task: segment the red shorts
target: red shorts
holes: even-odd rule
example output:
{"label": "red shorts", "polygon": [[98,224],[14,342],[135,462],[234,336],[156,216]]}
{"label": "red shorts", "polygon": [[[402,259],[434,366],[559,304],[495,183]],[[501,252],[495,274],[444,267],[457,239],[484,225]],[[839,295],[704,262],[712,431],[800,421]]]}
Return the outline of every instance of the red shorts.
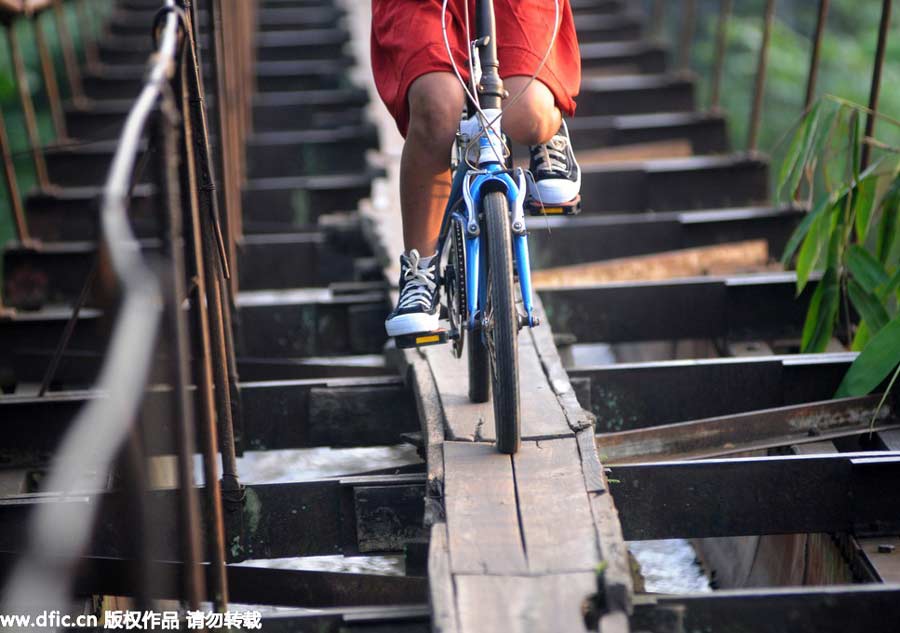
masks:
{"label": "red shorts", "polygon": [[[371,55],[374,78],[379,93],[395,120],[401,133],[405,136],[409,121],[408,89],[418,77],[431,72],[453,72],[443,40],[441,21],[442,0],[372,0],[372,14]],[[552,35],[555,10],[553,0],[494,0],[501,77],[532,75],[539,65]],[[569,0],[560,0],[560,28],[553,50],[538,77],[552,92],[561,111],[569,116],[574,113],[581,77],[580,54]],[[447,35],[456,64],[464,78],[468,79],[465,24],[465,8],[461,0],[449,0],[447,16]],[[469,0],[470,36],[475,37],[475,15],[474,0]]]}

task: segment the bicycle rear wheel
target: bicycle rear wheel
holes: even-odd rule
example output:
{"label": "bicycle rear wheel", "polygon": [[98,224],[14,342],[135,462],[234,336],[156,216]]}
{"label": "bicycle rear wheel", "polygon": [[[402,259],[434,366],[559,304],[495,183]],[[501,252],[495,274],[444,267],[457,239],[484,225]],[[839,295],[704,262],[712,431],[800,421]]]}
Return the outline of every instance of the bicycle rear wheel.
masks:
{"label": "bicycle rear wheel", "polygon": [[517,341],[519,327],[512,267],[511,235],[508,200],[503,192],[491,192],[484,197],[483,211],[487,233],[487,304],[485,308],[484,339],[490,362],[493,392],[493,403],[498,452],[509,454],[515,453],[520,445],[520,396],[519,391]]}

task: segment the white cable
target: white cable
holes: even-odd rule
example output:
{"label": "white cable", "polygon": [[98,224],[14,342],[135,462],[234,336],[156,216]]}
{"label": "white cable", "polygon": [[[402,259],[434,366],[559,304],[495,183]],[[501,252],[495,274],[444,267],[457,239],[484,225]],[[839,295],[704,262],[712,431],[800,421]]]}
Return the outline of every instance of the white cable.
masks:
{"label": "white cable", "polygon": [[[446,17],[449,0],[443,0],[441,19],[443,40],[453,71],[469,99],[473,104],[482,119],[482,131],[465,147],[464,158],[470,167],[477,168],[468,161],[469,150],[475,142],[479,140],[488,128],[492,128],[502,114],[487,122],[487,116],[481,108],[479,103],[464,81],[453,57],[447,33]],[[522,98],[545,66],[557,39],[560,27],[560,0],[554,0],[555,13],[553,33],[547,48],[537,68],[531,76],[525,86],[504,107],[510,107]],[[469,56],[470,78],[474,79],[474,73],[469,46],[471,40],[468,15],[468,2],[465,0],[466,45]],[[497,156],[498,160],[502,163],[506,157]],[[506,147],[507,157],[509,151]]]}
{"label": "white cable", "polygon": [[[466,147],[464,153],[464,159],[469,167],[475,169],[478,167],[471,164],[468,159],[469,149],[485,132],[485,124],[488,120],[487,116],[481,108],[477,98],[469,89],[462,77],[456,64],[449,42],[446,20],[447,10],[449,0],[443,0],[441,18],[442,32],[445,48],[447,51],[451,66],[458,80],[462,86],[467,96],[476,109],[482,120],[482,130]],[[466,3],[466,31],[467,41],[466,45],[470,66],[471,64],[471,55],[468,51],[469,44],[468,40],[469,36],[468,23],[468,7]],[[505,156],[502,157],[496,154],[496,150],[494,148],[495,155],[501,164],[505,161]]]}

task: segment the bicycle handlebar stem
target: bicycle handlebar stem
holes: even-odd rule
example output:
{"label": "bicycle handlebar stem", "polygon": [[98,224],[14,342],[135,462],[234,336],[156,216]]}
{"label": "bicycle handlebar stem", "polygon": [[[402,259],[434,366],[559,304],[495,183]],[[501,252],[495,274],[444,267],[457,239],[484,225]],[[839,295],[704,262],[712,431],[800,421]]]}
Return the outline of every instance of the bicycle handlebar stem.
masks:
{"label": "bicycle handlebar stem", "polygon": [[501,109],[502,100],[506,95],[502,80],[499,74],[499,63],[497,54],[496,29],[493,0],[478,0],[476,12],[476,26],[478,37],[479,56],[482,69],[482,78],[478,86],[479,100],[482,109]]}

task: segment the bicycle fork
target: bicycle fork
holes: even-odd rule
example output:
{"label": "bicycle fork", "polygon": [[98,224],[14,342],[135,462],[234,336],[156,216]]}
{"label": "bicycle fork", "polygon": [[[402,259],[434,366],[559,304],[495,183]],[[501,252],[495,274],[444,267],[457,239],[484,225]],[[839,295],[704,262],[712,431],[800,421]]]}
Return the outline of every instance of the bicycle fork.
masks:
{"label": "bicycle fork", "polygon": [[533,296],[527,235],[524,218],[524,205],[526,194],[526,183],[524,171],[519,167],[515,172],[516,180],[498,165],[487,165],[484,172],[467,174],[463,186],[463,193],[467,210],[465,238],[467,270],[466,280],[468,324],[470,331],[476,329],[487,299],[486,266],[482,256],[480,227],[478,215],[485,185],[492,183],[498,183],[506,195],[511,210],[512,252],[520,287],[525,315],[519,315],[519,326],[537,327],[541,322],[534,313]]}

